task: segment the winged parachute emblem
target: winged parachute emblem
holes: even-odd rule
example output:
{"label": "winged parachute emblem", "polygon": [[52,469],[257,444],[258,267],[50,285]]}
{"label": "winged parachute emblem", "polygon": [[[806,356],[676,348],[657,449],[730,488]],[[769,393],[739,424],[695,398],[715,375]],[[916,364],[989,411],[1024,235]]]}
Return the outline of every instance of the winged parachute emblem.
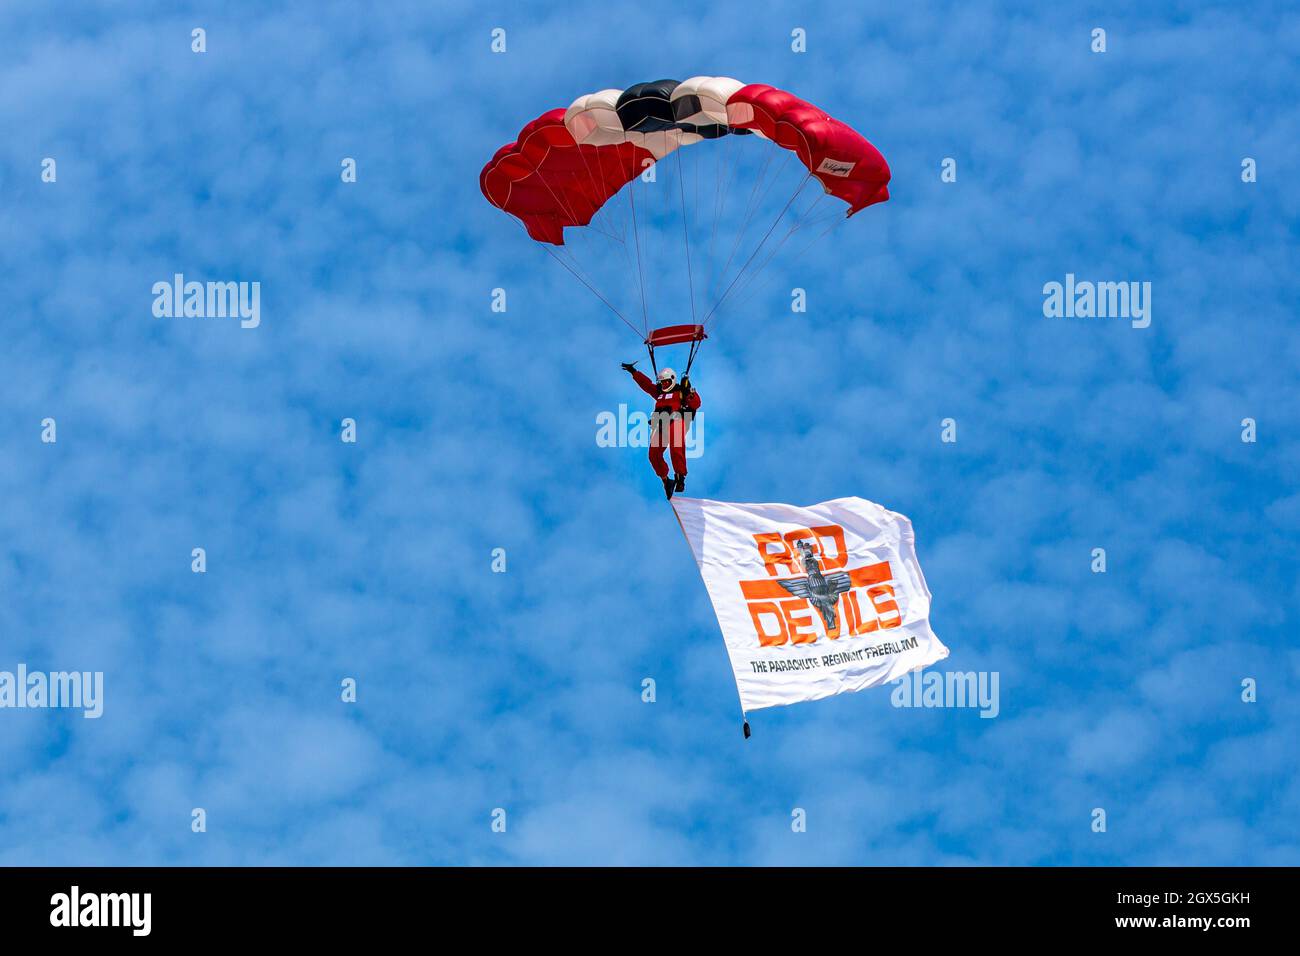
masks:
{"label": "winged parachute emblem", "polygon": [[851,586],[848,574],[842,571],[828,576],[822,574],[819,562],[811,545],[804,541],[799,541],[795,544],[801,555],[801,564],[807,573],[806,577],[776,582],[794,596],[806,599],[815,606],[821,615],[828,633],[837,628],[837,609],[839,595],[849,590]]}

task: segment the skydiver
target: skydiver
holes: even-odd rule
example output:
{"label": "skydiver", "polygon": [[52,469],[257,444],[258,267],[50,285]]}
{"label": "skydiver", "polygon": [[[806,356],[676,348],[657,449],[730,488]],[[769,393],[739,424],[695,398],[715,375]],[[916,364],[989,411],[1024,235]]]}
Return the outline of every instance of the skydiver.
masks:
{"label": "skydiver", "polygon": [[[673,368],[659,370],[657,382],[635,368],[635,363],[622,363],[621,368],[630,373],[640,388],[655,399],[655,410],[651,420],[651,430],[648,456],[653,469],[663,483],[666,498],[671,499],[674,493],[684,491],[687,471],[685,443],[692,417],[702,404],[699,394],[692,389],[688,374],[678,384]],[[671,477],[664,458],[665,444],[665,438],[676,477]]]}

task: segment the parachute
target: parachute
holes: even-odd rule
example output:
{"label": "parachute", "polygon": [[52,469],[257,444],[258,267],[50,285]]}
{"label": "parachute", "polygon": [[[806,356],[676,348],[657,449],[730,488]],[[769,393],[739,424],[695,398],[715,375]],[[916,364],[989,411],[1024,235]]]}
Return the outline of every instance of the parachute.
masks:
{"label": "parachute", "polygon": [[[845,220],[867,206],[888,200],[889,167],[880,152],[857,131],[789,92],[764,84],[746,84],[728,77],[696,76],[680,82],[666,79],[581,95],[566,108],[551,109],[523,127],[516,140],[501,147],[481,171],[480,187],[487,200],[511,216],[644,341],[654,365],[656,346],[691,343],[687,373],[712,320],[743,291],[791,238],[827,220]],[[797,162],[798,182],[769,228],[763,232],[759,196],[782,195],[778,171],[769,176],[773,146]],[[702,160],[695,160],[694,181],[681,156],[740,139],[765,142],[762,154],[729,152],[715,163],[714,196],[707,196]],[[684,315],[687,295],[692,322],[653,328],[650,313]],[[676,190],[658,178],[655,170],[675,154]],[[685,282],[664,277],[669,255],[685,264]],[[804,187],[815,179],[823,189],[816,202],[800,204]],[[731,252],[719,271],[715,259],[720,230]],[[828,217],[815,215],[826,196],[844,203]],[[619,287],[633,297],[632,306],[617,303]],[[658,205],[647,187],[657,184],[662,197]],[[586,246],[582,257],[572,248],[575,237]],[[680,203],[680,216],[669,215],[673,199]],[[738,208],[750,184],[743,219]],[[614,197],[627,193],[626,210]],[[638,299],[641,323],[633,320]],[[696,263],[707,247],[708,261]],[[614,269],[613,278],[597,277]]]}

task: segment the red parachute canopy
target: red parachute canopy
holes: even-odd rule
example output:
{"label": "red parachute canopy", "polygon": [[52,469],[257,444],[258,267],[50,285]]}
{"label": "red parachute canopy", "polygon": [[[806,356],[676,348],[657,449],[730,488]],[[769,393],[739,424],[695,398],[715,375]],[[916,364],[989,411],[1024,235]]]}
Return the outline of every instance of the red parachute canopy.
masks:
{"label": "red parachute canopy", "polygon": [[521,219],[533,239],[562,246],[564,226],[586,226],[603,204],[642,170],[642,160],[654,158],[648,151],[630,142],[599,147],[577,144],[564,125],[564,108],[548,111],[522,128],[517,141],[502,146],[480,174],[480,188],[491,203]]}
{"label": "red parachute canopy", "polygon": [[564,227],[586,226],[602,205],[648,166],[679,147],[733,133],[756,133],[793,152],[828,194],[847,202],[849,215],[888,198],[889,167],[880,152],[854,129],[792,94],[764,84],[745,84],[723,77],[696,77],[681,82],[665,80],[583,96],[567,109],[550,110],[522,128],[517,140],[500,148],[480,173],[480,188],[492,204],[519,218],[535,241],[564,245]]}

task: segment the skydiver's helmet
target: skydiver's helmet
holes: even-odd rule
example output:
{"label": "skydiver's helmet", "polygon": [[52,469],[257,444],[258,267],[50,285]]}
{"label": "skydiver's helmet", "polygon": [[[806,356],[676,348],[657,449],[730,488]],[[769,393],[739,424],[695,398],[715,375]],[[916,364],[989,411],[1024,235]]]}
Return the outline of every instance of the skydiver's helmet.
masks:
{"label": "skydiver's helmet", "polygon": [[670,368],[664,368],[658,372],[658,384],[661,390],[666,392],[672,390],[676,384],[676,378],[675,371]]}

